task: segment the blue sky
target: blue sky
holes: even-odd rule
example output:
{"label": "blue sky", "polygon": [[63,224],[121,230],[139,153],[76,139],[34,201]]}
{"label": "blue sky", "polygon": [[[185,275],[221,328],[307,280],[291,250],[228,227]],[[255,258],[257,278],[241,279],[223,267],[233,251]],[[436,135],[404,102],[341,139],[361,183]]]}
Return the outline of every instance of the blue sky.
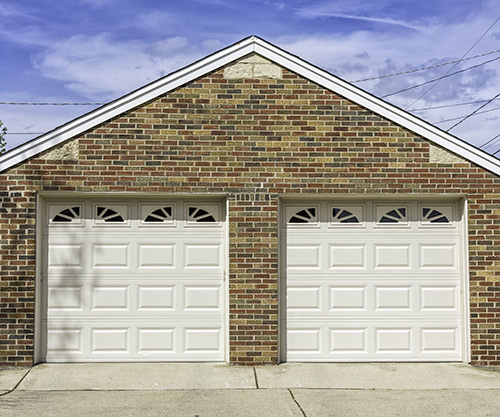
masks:
{"label": "blue sky", "polygon": [[[294,1],[254,0],[184,0],[180,1],[156,0],[0,0],[0,102],[106,102],[252,34],[257,35],[349,81],[427,66],[461,58],[500,14],[500,3],[495,0],[380,0]],[[453,72],[497,58],[492,62],[444,79],[419,101],[415,101],[430,85],[391,96],[387,100],[405,109],[416,109],[488,100],[500,92],[500,52],[458,63]],[[6,136],[9,149],[35,136],[30,133],[47,131],[95,108],[91,106],[34,106],[0,105],[0,118],[10,133],[27,133]],[[492,110],[472,117],[449,132],[477,146],[500,133],[500,99],[481,110]],[[354,83],[360,87],[381,96],[439,77],[450,69],[450,65],[410,74]],[[483,103],[470,104],[414,112],[419,116],[447,130],[459,120],[445,121],[470,113]],[[500,49],[500,22],[469,52],[468,57]],[[485,150],[492,153],[500,148],[500,139]]]}

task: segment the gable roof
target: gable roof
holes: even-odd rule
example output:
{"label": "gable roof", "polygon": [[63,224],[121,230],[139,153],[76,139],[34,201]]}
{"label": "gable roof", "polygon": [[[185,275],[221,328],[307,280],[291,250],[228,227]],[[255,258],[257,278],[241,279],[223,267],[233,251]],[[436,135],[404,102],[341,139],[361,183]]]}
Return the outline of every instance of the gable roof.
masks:
{"label": "gable roof", "polygon": [[196,79],[229,63],[252,53],[258,54],[314,82],[319,85],[344,97],[392,121],[486,169],[500,176],[500,160],[423,120],[351,84],[256,36],[251,36],[157,80],[27,142],[0,156],[0,172],[26,160],[102,123]]}

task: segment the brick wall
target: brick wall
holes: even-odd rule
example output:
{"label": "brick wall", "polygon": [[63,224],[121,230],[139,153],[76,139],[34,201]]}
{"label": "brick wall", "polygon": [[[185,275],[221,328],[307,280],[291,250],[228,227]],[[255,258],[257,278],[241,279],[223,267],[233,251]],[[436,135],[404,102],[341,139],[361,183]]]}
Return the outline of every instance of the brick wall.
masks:
{"label": "brick wall", "polygon": [[[256,78],[226,79],[221,69],[173,92],[101,125],[69,142],[78,152],[57,152],[36,157],[0,175],[0,365],[31,365],[33,358],[35,259],[35,201],[37,192],[58,191],[84,192],[227,193],[229,203],[230,361],[235,364],[270,364],[278,361],[278,240],[277,235],[278,195],[287,193],[334,196],[364,194],[397,195],[464,194],[469,202],[470,293],[472,362],[477,365],[500,365],[500,178],[459,158],[437,159],[429,155],[435,147],[422,138],[284,69],[280,78],[270,79]],[[61,153],[67,156],[53,159]]]}

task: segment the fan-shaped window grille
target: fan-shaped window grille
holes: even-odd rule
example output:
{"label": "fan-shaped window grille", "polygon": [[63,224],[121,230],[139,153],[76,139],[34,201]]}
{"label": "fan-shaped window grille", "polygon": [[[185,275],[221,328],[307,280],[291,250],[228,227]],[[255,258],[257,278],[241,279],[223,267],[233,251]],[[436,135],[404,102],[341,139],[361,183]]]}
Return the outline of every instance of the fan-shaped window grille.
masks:
{"label": "fan-shaped window grille", "polygon": [[217,222],[213,215],[211,214],[207,211],[201,208],[192,206],[188,206],[188,220],[200,223],[215,223]]}
{"label": "fan-shaped window grille", "polygon": [[424,221],[427,221],[431,223],[450,223],[449,219],[444,214],[437,210],[431,208],[427,208],[426,207],[422,208],[422,216]]}
{"label": "fan-shaped window grille", "polygon": [[100,206],[97,206],[97,219],[102,220],[105,222],[121,223],[125,222],[122,216],[114,210],[112,209]]}
{"label": "fan-shaped window grille", "polygon": [[289,222],[290,223],[296,224],[301,223],[311,223],[316,222],[316,208],[312,207],[313,208],[309,208],[303,209],[294,214],[294,215],[290,217]]}
{"label": "fan-shaped window grille", "polygon": [[67,208],[61,211],[53,217],[52,222],[71,222],[74,220],[79,218],[80,214],[80,207],[77,206],[73,207]]}
{"label": "fan-shaped window grille", "polygon": [[391,210],[386,213],[380,218],[379,222],[382,223],[398,223],[402,222],[406,220],[406,208],[402,207],[403,208],[399,208]]}
{"label": "fan-shaped window grille", "polygon": [[339,208],[334,208],[336,207],[332,208],[332,217],[333,222],[344,223],[360,223],[360,222],[356,216],[351,212],[345,209]]}
{"label": "fan-shaped window grille", "polygon": [[164,207],[153,211],[145,218],[144,222],[149,223],[160,223],[170,221],[172,220],[172,207]]}

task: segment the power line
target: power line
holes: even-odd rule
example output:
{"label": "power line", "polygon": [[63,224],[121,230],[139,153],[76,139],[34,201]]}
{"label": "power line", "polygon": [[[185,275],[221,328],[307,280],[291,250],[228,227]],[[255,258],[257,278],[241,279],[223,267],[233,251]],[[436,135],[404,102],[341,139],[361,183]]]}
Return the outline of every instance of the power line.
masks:
{"label": "power line", "polygon": [[449,65],[453,63],[457,63],[462,61],[471,60],[480,57],[489,55],[500,52],[500,48],[495,50],[473,56],[472,57],[455,60],[433,65],[400,72],[371,77],[363,79],[348,81],[352,83],[357,83],[372,80],[379,79],[401,75],[417,72]]}
{"label": "power line", "polygon": [[492,156],[494,156],[498,153],[500,152],[500,149],[497,150],[497,151],[492,154]]}
{"label": "power line", "polygon": [[460,103],[456,103],[447,105],[434,106],[407,110],[407,111],[412,112],[424,111],[429,110],[439,109],[453,107],[463,106],[473,104],[477,104],[485,102],[489,100],[476,100],[478,101],[473,101]]}
{"label": "power line", "polygon": [[80,103],[76,102],[0,102],[0,105],[30,105],[51,106],[57,106],[78,105],[87,105],[85,106],[94,105],[102,105],[107,103],[101,102],[84,102]]}
{"label": "power line", "polygon": [[490,146],[492,146],[488,144],[492,144],[492,142],[493,142],[498,138],[500,138],[500,134],[497,135],[491,139],[479,146],[480,149],[483,148],[487,147],[489,145]]}
{"label": "power line", "polygon": [[[407,108],[411,107],[414,105],[428,93],[436,86],[438,85],[440,81],[452,71],[458,64],[458,62],[457,62],[444,74],[443,78],[438,79],[436,83],[434,84],[417,98],[417,99],[410,104]],[[484,37],[498,21],[500,19],[500,15],[496,19],[490,26],[480,37],[467,51],[462,57],[461,60],[465,58],[468,54]]]}
{"label": "power line", "polygon": [[500,96],[500,93],[497,94],[497,95],[484,104],[458,122],[446,130],[448,132],[466,120],[470,117],[477,113],[478,111],[486,106],[490,103],[495,99]]}
{"label": "power line", "polygon": [[[438,124],[462,119],[470,115],[462,115],[464,116],[460,116],[448,119],[437,121],[432,124]],[[477,112],[473,115],[478,115],[487,113],[498,110],[500,109],[500,107],[495,107],[495,108],[487,110],[481,112]]]}
{"label": "power line", "polygon": [[5,135],[36,135],[46,133],[46,132],[13,132],[6,132]]}
{"label": "power line", "polygon": [[[390,97],[391,96],[404,92],[438,81],[442,79],[447,78],[460,73],[473,69],[478,67],[495,61],[500,59],[500,56],[492,59],[458,71],[452,73],[448,73],[438,78],[427,81],[395,92],[382,96],[382,98]],[[407,107],[411,107],[416,101],[411,105]]]}

